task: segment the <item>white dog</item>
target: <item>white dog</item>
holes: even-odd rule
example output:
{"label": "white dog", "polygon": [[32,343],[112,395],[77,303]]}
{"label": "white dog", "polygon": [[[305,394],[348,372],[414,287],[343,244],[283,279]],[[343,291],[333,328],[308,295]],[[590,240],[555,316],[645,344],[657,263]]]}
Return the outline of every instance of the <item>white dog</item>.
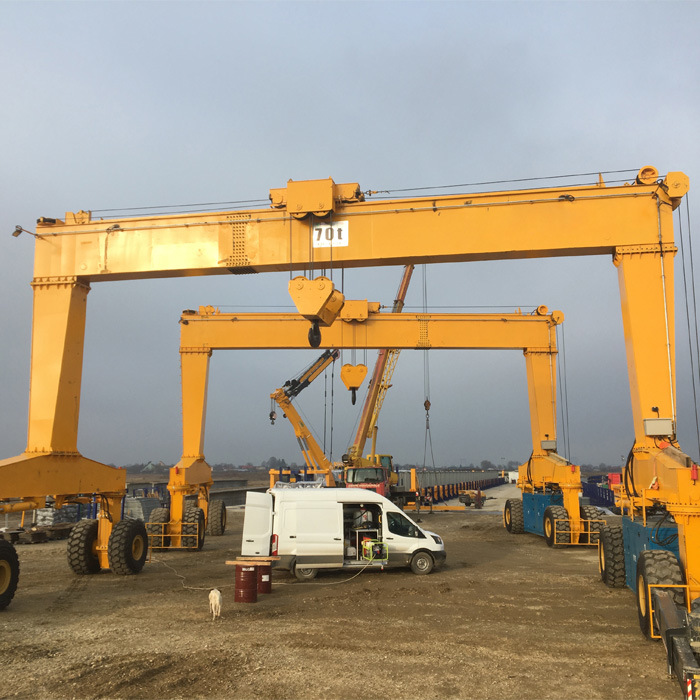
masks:
{"label": "white dog", "polygon": [[215,588],[210,591],[209,596],[209,606],[213,621],[221,615],[222,594],[219,590]]}

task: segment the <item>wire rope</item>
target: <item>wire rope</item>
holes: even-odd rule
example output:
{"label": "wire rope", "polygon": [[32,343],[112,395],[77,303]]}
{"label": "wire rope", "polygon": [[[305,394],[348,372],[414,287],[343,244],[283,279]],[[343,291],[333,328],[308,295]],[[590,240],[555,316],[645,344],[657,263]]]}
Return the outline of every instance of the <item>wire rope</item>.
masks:
{"label": "wire rope", "polygon": [[[684,300],[688,338],[689,355],[691,370],[691,380],[696,430],[696,444],[700,455],[700,418],[698,414],[697,389],[697,381],[694,356],[694,351],[697,356],[699,350],[697,333],[698,329],[694,279],[694,270],[692,258],[692,239],[689,226],[686,235],[688,239],[689,249],[689,255],[686,257],[682,217],[679,209],[678,219],[683,281]],[[692,289],[692,316],[695,329],[695,349],[693,345],[693,334],[691,330],[691,301],[688,294],[689,286],[686,269],[689,266]]]}
{"label": "wire rope", "polygon": [[565,441],[565,456],[568,461],[572,461],[570,452],[571,442],[569,426],[568,395],[568,387],[566,365],[566,350],[564,329],[562,324],[561,329],[561,358],[560,363],[561,373],[560,380],[562,384],[563,398],[563,406],[562,417],[566,436]]}
{"label": "wire rope", "polygon": [[532,182],[548,180],[555,180],[579,177],[587,177],[601,175],[629,173],[634,173],[638,171],[638,168],[628,168],[626,169],[572,174],[564,175],[555,175],[512,179],[496,180],[474,182],[431,186],[423,186],[404,188],[394,188],[381,190],[377,190],[378,193],[391,194],[399,192],[413,192],[442,189],[452,189],[460,187],[475,187],[515,183]]}
{"label": "wire rope", "polygon": [[[430,447],[431,464],[435,469],[435,463],[432,440],[432,434],[430,424],[430,417],[429,413],[431,405],[430,398],[430,380],[429,351],[426,347],[423,351],[424,397],[425,395],[424,405],[426,416],[424,444],[424,448],[423,467],[425,468],[427,464],[428,447]],[[427,287],[427,264],[422,265],[422,291],[423,313],[427,313],[428,306]]]}

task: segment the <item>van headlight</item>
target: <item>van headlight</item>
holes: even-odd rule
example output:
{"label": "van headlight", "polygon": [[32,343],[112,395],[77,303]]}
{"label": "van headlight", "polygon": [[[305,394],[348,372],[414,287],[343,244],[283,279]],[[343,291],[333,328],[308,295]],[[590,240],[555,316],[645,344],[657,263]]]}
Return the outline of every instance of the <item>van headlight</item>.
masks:
{"label": "van headlight", "polygon": [[431,535],[431,536],[438,545],[443,545],[443,541],[438,535],[434,534]]}

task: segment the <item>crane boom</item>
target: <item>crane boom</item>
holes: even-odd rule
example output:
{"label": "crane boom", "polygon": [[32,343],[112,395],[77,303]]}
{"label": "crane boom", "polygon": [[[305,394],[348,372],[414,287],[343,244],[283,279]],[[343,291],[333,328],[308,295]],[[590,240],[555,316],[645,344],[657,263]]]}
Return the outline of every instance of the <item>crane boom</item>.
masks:
{"label": "crane boom", "polygon": [[[328,459],[292,403],[293,399],[339,357],[339,350],[329,350],[325,351],[312,365],[302,372],[300,376],[287,381],[283,387],[279,388],[271,394],[271,399],[275,401],[292,425],[307,467],[313,473],[319,473],[324,475],[328,486],[335,487],[336,483],[332,470],[332,463]],[[270,419],[274,423],[273,412]]]}

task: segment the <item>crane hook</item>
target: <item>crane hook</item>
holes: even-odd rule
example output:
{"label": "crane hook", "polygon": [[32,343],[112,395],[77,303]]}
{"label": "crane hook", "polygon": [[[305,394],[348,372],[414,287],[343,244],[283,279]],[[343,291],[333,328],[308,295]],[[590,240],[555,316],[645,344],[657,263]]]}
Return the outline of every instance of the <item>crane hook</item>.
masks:
{"label": "crane hook", "polygon": [[312,348],[318,348],[321,343],[321,332],[319,326],[318,321],[313,321],[308,333],[308,339],[309,343]]}

